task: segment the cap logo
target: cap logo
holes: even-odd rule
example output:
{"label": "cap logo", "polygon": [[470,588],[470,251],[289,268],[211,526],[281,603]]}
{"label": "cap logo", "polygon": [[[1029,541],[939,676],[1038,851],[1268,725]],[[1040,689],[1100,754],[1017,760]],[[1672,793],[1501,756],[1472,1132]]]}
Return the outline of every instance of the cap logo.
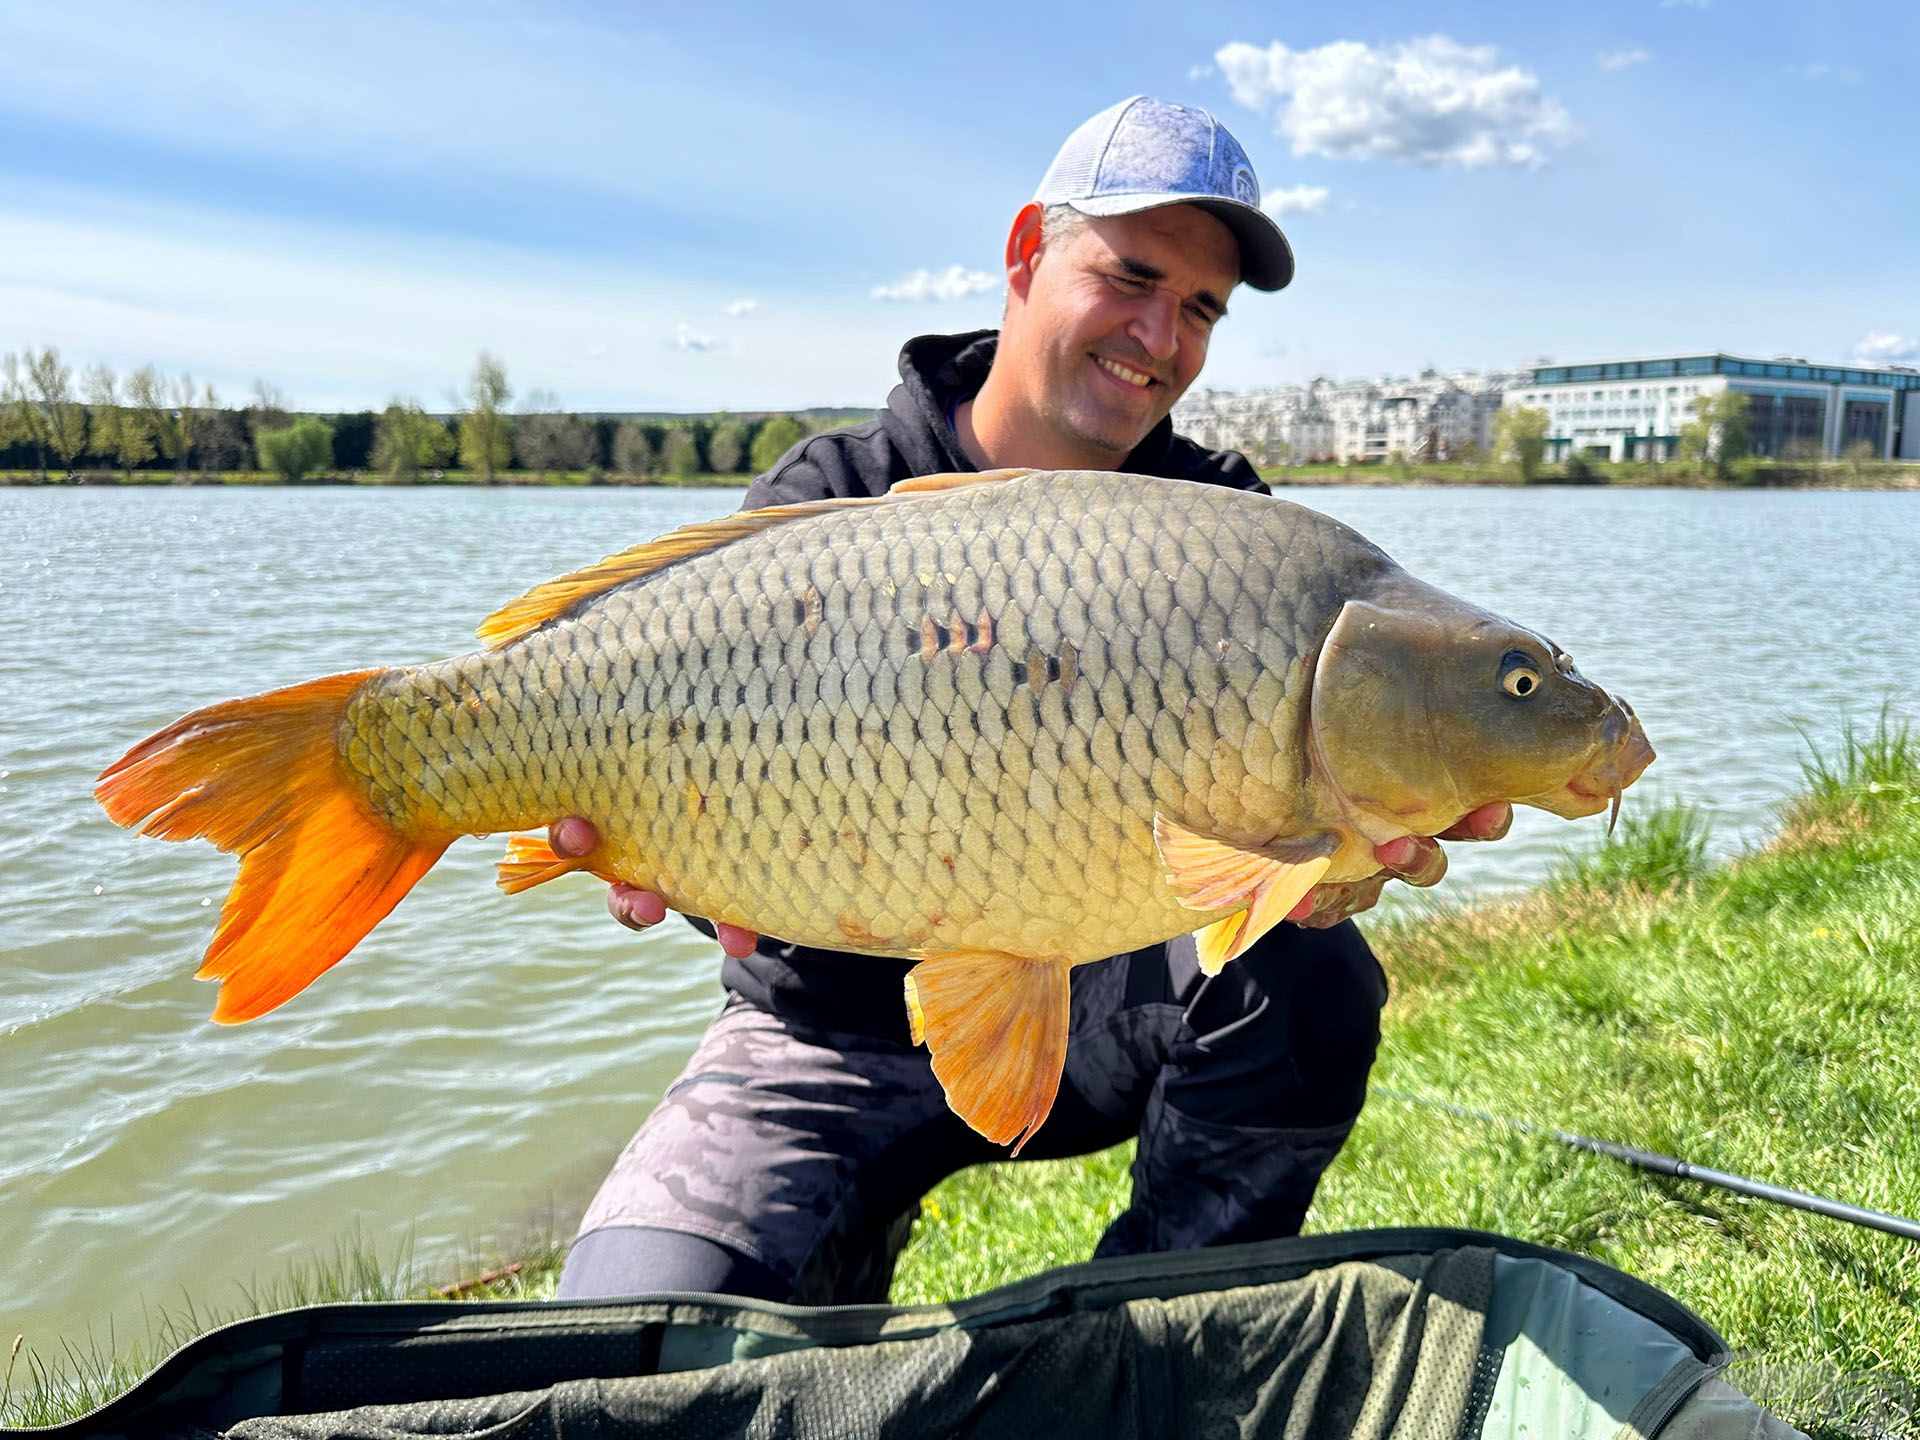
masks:
{"label": "cap logo", "polygon": [[1259,201],[1257,182],[1251,169],[1244,165],[1236,168],[1232,177],[1232,192],[1235,199],[1250,206],[1257,206]]}

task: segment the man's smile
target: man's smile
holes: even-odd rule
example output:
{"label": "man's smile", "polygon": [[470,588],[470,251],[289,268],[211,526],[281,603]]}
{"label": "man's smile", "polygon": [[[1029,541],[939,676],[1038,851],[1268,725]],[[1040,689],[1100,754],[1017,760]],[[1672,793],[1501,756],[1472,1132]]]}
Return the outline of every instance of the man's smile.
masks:
{"label": "man's smile", "polygon": [[1096,355],[1092,357],[1101,369],[1127,387],[1137,391],[1144,391],[1154,383],[1154,377],[1103,356]]}

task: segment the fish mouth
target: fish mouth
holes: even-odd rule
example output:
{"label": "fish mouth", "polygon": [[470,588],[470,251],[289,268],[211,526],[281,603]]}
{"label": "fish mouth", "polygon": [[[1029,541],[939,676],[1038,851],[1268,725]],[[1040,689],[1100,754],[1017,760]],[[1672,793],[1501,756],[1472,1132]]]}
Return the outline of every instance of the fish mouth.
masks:
{"label": "fish mouth", "polygon": [[1623,791],[1637,779],[1657,757],[1637,717],[1626,703],[1617,699],[1604,720],[1600,742],[1581,768],[1559,789],[1526,799],[1529,803],[1565,818],[1579,818],[1608,810],[1608,834],[1617,825]]}

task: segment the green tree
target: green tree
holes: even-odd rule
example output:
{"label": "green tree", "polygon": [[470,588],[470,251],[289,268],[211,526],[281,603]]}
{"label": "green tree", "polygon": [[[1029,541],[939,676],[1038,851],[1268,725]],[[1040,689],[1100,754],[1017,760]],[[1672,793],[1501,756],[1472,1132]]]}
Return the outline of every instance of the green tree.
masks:
{"label": "green tree", "polygon": [[33,363],[33,378],[38,401],[44,412],[49,446],[59,458],[69,480],[73,474],[76,458],[87,447],[87,408],[74,397],[70,367],[60,361],[57,351],[50,346]]}
{"label": "green tree", "polygon": [[541,473],[583,471],[598,464],[598,436],[593,424],[580,416],[563,411],[557,398],[548,392],[536,391],[529,398],[528,408],[515,422],[513,444],[515,455],[522,467]]}
{"label": "green tree", "polygon": [[735,420],[723,420],[715,427],[708,446],[708,458],[710,469],[717,475],[734,475],[740,472],[746,460],[748,448],[746,427],[742,422]]}
{"label": "green tree", "polygon": [[697,441],[691,429],[676,425],[668,430],[662,450],[663,466],[667,473],[678,479],[688,479],[700,473],[702,469]]}
{"label": "green tree", "polygon": [[179,431],[165,382],[152,366],[143,366],[127,378],[127,394],[129,405],[152,442],[152,454],[168,460],[175,460],[179,441]]}
{"label": "green tree", "polygon": [[452,459],[457,448],[455,438],[443,422],[425,413],[417,402],[396,400],[389,404],[376,423],[372,465],[396,481],[411,481],[423,470],[442,467]]}
{"label": "green tree", "polygon": [[33,444],[36,452],[36,471],[40,479],[46,479],[46,455],[47,438],[41,413],[33,400],[31,382],[32,354],[29,350],[24,366],[20,356],[10,352],[0,359],[0,438],[9,443]]}
{"label": "green tree", "polygon": [[1748,455],[1751,449],[1751,408],[1748,396],[1729,388],[1695,397],[1690,404],[1695,418],[1682,426],[1679,435],[1679,448],[1682,456],[1704,469],[1710,467],[1715,477],[1724,481],[1730,475],[1733,462]]}
{"label": "green tree", "polygon": [[261,468],[277,473],[290,483],[296,483],[332,465],[333,428],[315,416],[304,416],[297,419],[288,428],[263,430],[255,437]]}
{"label": "green tree", "polygon": [[484,480],[491,482],[511,461],[511,422],[502,409],[512,395],[504,366],[498,359],[483,351],[479,356],[470,385],[466,407],[460,419],[459,454],[462,465],[479,473]]}
{"label": "green tree", "polygon": [[787,451],[806,437],[808,432],[798,419],[789,414],[774,417],[763,424],[753,441],[750,458],[753,471],[757,474],[763,474],[771,469]]}
{"label": "green tree", "polygon": [[620,423],[614,434],[612,464],[617,473],[629,476],[643,476],[653,472],[656,456],[647,428],[641,421],[627,420]]}
{"label": "green tree", "polygon": [[1514,462],[1521,480],[1531,482],[1538,477],[1545,452],[1549,415],[1545,409],[1525,407],[1503,407],[1496,415],[1494,449],[1497,458]]}

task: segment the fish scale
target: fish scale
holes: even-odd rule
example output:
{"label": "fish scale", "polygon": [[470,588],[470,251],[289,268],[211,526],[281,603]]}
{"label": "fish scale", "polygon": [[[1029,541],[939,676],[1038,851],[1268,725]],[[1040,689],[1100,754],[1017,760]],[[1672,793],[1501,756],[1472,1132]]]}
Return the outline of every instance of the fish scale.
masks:
{"label": "fish scale", "polygon": [[1340,523],[1271,497],[1190,483],[1092,472],[1000,473],[908,480],[886,496],[806,503],[692,526],[536,588],[482,625],[490,649],[428,666],[336,676],[195,712],[131,750],[95,786],[110,816],[165,838],[208,837],[242,860],[201,973],[223,981],[216,1019],[246,1019],[277,1006],[347,952],[460,834],[539,828],[564,815],[591,820],[600,840],[591,855],[561,858],[536,839],[513,840],[500,882],[515,891],[578,868],[657,891],[671,907],[813,947],[913,957],[905,1002],[953,1108],[990,1139],[1023,1143],[1049,1111],[1066,1049],[1067,968],[1197,930],[1202,967],[1218,969],[1327,883],[1371,878],[1382,841],[1439,831],[1488,799],[1515,799],[1571,816],[1596,813],[1653,757],[1632,711],[1585,680],[1550,642],[1422,584]]}

